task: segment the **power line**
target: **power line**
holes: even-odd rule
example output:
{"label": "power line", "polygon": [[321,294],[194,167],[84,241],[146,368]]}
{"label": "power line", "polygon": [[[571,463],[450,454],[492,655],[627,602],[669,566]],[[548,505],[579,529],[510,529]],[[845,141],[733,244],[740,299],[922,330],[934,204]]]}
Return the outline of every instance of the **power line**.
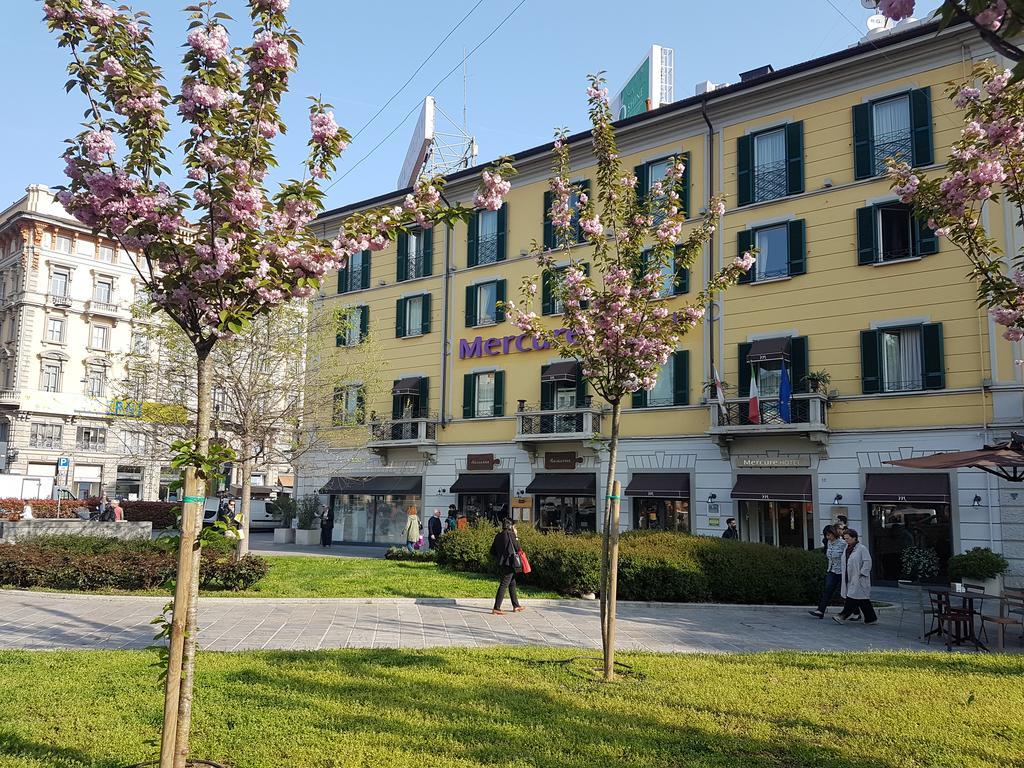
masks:
{"label": "power line", "polygon": [[[524,5],[527,0],[520,0],[514,8],[473,48],[445,75],[429,89],[428,93],[434,91],[459,69],[467,59],[481,47]],[[421,106],[418,102],[403,116],[397,125],[368,152],[362,157],[350,168],[324,189],[325,193],[352,172],[375,152],[402,127],[408,118]]]}

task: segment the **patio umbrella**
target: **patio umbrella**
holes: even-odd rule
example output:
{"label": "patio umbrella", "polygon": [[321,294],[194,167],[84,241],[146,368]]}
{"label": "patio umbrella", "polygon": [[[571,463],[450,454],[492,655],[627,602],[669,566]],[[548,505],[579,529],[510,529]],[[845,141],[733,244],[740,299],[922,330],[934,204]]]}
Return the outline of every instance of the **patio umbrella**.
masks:
{"label": "patio umbrella", "polygon": [[1024,482],[1024,434],[1012,432],[1009,441],[985,447],[979,450],[941,453],[923,457],[882,462],[889,465],[921,469],[942,469],[973,468],[980,469],[1012,482]]}

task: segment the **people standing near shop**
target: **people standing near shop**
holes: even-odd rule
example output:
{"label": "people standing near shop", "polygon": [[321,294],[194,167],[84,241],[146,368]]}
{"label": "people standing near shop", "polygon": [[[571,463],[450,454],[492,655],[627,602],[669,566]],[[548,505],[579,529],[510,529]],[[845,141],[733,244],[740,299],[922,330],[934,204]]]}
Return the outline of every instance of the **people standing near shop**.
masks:
{"label": "people standing near shop", "polygon": [[116,522],[124,522],[124,512],[119,499],[114,499],[112,505],[112,510],[113,520]]}
{"label": "people standing near shop", "polygon": [[469,528],[469,521],[465,513],[459,513],[456,523],[456,528],[459,530],[464,530]]}
{"label": "people standing near shop", "polygon": [[519,554],[520,548],[513,521],[507,518],[502,521],[502,529],[494,538],[490,551],[492,556],[498,564],[501,575],[493,609],[491,613],[495,615],[505,615],[501,608],[507,591],[511,601],[514,612],[520,612],[525,609],[519,604],[515,579],[516,573],[522,569],[521,559]]}
{"label": "people standing near shop", "polygon": [[442,528],[441,513],[439,509],[434,509],[432,516],[428,519],[428,543],[429,549],[434,550],[437,546],[442,533]]}
{"label": "people standing near shop", "polygon": [[445,532],[449,532],[456,529],[457,525],[457,509],[455,505],[451,504],[448,509],[447,518],[445,522]]}
{"label": "people standing near shop", "polygon": [[823,530],[823,541],[827,562],[824,589],[817,609],[808,612],[817,618],[822,619],[837,590],[840,588],[842,579],[842,562],[846,547],[846,543],[841,539],[834,525],[826,525]]}
{"label": "people standing near shop", "polygon": [[858,531],[848,527],[843,535],[846,545],[842,559],[842,583],[841,594],[845,601],[844,607],[841,613],[833,618],[837,623],[846,623],[856,611],[861,613],[865,624],[869,625],[877,623],[877,616],[870,600],[870,576],[872,561],[866,546],[859,542]]}
{"label": "people standing near shop", "polygon": [[835,527],[840,539],[842,539],[844,534],[848,527],[848,518],[844,515],[837,515]]}
{"label": "people standing near shop", "polygon": [[731,539],[735,540],[739,538],[737,523],[735,518],[729,517],[726,521],[726,528],[721,538],[726,539]]}
{"label": "people standing near shop", "polygon": [[334,513],[327,505],[320,504],[320,529],[321,533],[320,540],[321,546],[325,548],[332,546],[333,538],[333,530],[335,522]]}
{"label": "people standing near shop", "polygon": [[421,535],[422,528],[415,505],[409,507],[404,531],[405,535],[406,547],[409,552],[414,552],[416,548],[416,544]]}

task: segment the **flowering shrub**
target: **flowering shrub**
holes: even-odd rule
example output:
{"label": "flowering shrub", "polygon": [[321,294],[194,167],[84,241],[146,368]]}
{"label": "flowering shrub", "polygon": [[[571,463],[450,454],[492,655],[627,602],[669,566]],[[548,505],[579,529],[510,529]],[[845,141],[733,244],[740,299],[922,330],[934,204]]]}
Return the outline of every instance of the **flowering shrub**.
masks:
{"label": "flowering shrub", "polygon": [[933,578],[938,575],[940,568],[939,558],[935,549],[930,547],[908,546],[903,551],[901,557],[901,572],[904,577],[912,581],[923,581]]}

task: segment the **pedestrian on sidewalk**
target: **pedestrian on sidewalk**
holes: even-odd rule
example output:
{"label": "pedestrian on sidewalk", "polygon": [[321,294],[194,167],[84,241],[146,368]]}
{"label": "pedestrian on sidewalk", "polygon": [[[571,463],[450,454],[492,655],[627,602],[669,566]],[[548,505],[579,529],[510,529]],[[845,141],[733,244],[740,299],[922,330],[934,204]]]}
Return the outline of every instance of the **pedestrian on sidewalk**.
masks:
{"label": "pedestrian on sidewalk", "polygon": [[451,504],[448,509],[448,515],[445,524],[445,533],[456,530],[457,524],[457,509],[455,505]]}
{"label": "pedestrian on sidewalk", "polygon": [[726,520],[727,526],[721,537],[724,539],[731,539],[735,540],[739,538],[737,523],[735,518],[731,517]]}
{"label": "pedestrian on sidewalk", "polygon": [[323,548],[327,548],[332,546],[333,536],[333,530],[335,522],[334,513],[328,506],[322,504],[320,508],[320,543]]}
{"label": "pedestrian on sidewalk", "polygon": [[414,505],[409,507],[404,531],[405,535],[406,547],[409,552],[414,552],[416,549],[416,543],[421,538],[422,524],[420,523],[416,507]]}
{"label": "pedestrian on sidewalk", "polygon": [[442,525],[440,509],[434,509],[432,517],[428,521],[428,539],[429,549],[434,550],[437,546],[442,533]]}
{"label": "pedestrian on sidewalk", "polygon": [[490,551],[499,567],[501,574],[492,614],[497,615],[505,615],[501,609],[507,589],[515,613],[525,609],[519,604],[515,577],[517,572],[522,570],[518,537],[512,520],[507,518],[502,521],[502,529],[494,538]]}
{"label": "pedestrian on sidewalk", "polygon": [[842,561],[846,546],[833,525],[826,525],[823,530],[823,541],[827,562],[824,589],[817,609],[808,612],[821,620],[824,616],[828,606],[842,582]]}
{"label": "pedestrian on sidewalk", "polygon": [[846,623],[856,610],[861,613],[866,625],[876,624],[878,620],[870,598],[872,559],[865,545],[859,542],[859,535],[855,529],[847,528],[844,534],[846,545],[842,560],[842,586],[841,593],[846,602],[841,613],[833,618],[837,623]]}

